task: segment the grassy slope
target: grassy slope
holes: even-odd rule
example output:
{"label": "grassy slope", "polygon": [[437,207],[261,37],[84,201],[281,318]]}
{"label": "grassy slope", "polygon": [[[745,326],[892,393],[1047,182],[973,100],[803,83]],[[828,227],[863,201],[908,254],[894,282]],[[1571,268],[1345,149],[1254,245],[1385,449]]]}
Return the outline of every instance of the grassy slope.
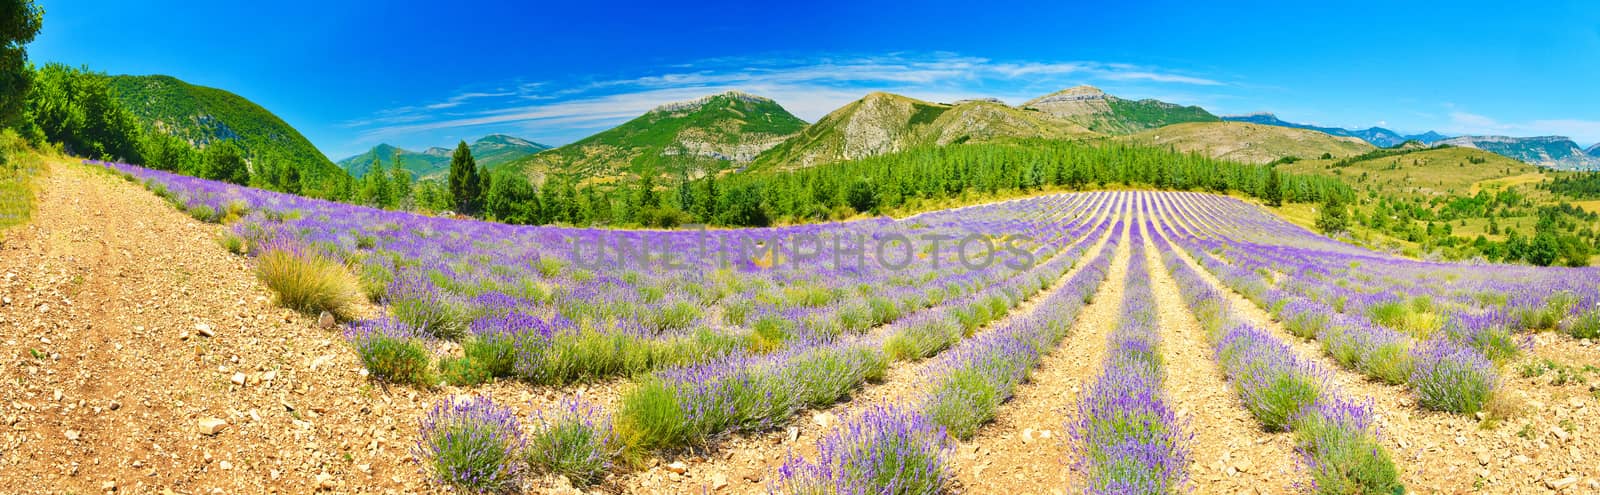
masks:
{"label": "grassy slope", "polygon": [[137,117],[146,128],[178,136],[196,145],[202,145],[219,140],[234,139],[248,154],[275,157],[294,163],[312,176],[343,173],[334,164],[293,127],[261,106],[228,91],[189,84],[175,78],[161,75],[141,76],[112,76],[111,83],[120,101]]}
{"label": "grassy slope", "polygon": [[676,176],[681,173],[713,172],[727,168],[737,162],[698,154],[685,148],[685,142],[709,143],[713,148],[732,149],[780,139],[800,131],[807,124],[770,100],[753,101],[724,95],[715,95],[698,108],[687,110],[654,110],[618,126],[565,146],[553,149],[514,163],[526,174],[534,176],[550,173],[570,175],[600,182],[623,175],[649,173]]}
{"label": "grassy slope", "polygon": [[1375,148],[1357,138],[1341,138],[1319,132],[1300,129],[1235,122],[1194,122],[1176,124],[1149,130],[1118,138],[1130,142],[1174,149],[1187,152],[1199,152],[1215,157],[1251,163],[1266,163],[1289,156],[1303,158],[1320,157],[1326,152],[1335,157],[1353,156]]}
{"label": "grassy slope", "polygon": [[1523,177],[1518,183],[1526,184],[1530,178],[1534,183],[1544,178],[1539,168],[1486,151],[1465,148],[1418,149],[1398,155],[1378,157],[1355,162],[1343,167],[1335,167],[1337,160],[1310,159],[1282,165],[1284,171],[1290,172],[1338,176],[1346,179],[1359,190],[1370,189],[1386,194],[1409,196],[1418,195],[1429,197],[1449,194],[1468,195],[1476,193],[1481,184],[1491,184],[1509,177]]}

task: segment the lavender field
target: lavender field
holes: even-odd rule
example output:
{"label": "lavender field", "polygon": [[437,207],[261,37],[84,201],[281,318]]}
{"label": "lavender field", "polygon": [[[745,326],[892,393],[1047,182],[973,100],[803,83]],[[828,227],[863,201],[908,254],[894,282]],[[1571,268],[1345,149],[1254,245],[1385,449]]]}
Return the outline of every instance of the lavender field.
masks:
{"label": "lavender field", "polygon": [[[1062,193],[891,218],[756,229],[619,230],[508,225],[351,206],[113,163],[91,162],[150,189],[199,221],[217,223],[219,246],[249,258],[281,305],[325,319],[385,393],[428,393],[438,404],[408,431],[410,457],[432,488],[491,493],[549,491],[795,493],[1221,493],[1277,479],[1311,493],[1429,493],[1474,488],[1513,493],[1596,476],[1593,466],[1594,391],[1544,379],[1541,363],[1592,357],[1600,320],[1600,269],[1426,262],[1374,252],[1320,236],[1235,197],[1190,192],[1122,191]],[[557,397],[529,415],[477,392],[507,385]],[[1178,313],[1199,332],[1185,339],[1161,312]],[[1209,434],[1225,418],[1248,418],[1233,435]]]}

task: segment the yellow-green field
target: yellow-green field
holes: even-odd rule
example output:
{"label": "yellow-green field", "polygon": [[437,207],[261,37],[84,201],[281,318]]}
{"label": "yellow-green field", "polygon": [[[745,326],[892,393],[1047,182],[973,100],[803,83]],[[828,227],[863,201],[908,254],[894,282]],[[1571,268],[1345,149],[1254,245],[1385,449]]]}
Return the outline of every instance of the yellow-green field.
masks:
{"label": "yellow-green field", "polygon": [[1392,194],[1433,196],[1449,194],[1474,195],[1480,187],[1533,184],[1545,178],[1538,167],[1488,152],[1469,148],[1442,148],[1417,151],[1395,156],[1380,157],[1356,162],[1343,167],[1335,167],[1336,159],[1308,159],[1280,166],[1286,172],[1339,176],[1347,179],[1359,190],[1367,189]]}

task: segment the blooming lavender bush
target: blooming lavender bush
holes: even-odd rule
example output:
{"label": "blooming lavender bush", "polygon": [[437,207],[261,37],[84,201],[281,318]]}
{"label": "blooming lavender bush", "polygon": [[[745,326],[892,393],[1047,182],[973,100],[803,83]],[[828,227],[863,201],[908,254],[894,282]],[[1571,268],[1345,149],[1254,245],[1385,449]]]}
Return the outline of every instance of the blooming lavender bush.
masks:
{"label": "blooming lavender bush", "polygon": [[530,466],[539,471],[565,476],[575,486],[583,487],[597,483],[611,466],[612,459],[620,453],[620,444],[612,429],[610,417],[597,406],[575,398],[568,398],[552,411],[540,411],[533,417],[535,428],[527,441],[526,457]]}
{"label": "blooming lavender bush", "polygon": [[869,410],[818,442],[819,455],[814,463],[791,455],[782,466],[773,491],[786,494],[823,495],[848,494],[882,494],[905,495],[941,493],[949,477],[944,465],[949,448],[944,441],[947,435],[936,423],[913,411],[889,407],[879,407]]}
{"label": "blooming lavender bush", "polygon": [[1294,421],[1297,446],[1311,474],[1313,492],[1321,494],[1361,494],[1384,495],[1403,492],[1404,488],[1398,480],[1399,473],[1389,455],[1377,441],[1370,410],[1368,405],[1328,398],[1320,400]]}
{"label": "blooming lavender bush", "polygon": [[1419,345],[1413,352],[1416,365],[1410,383],[1421,405],[1434,409],[1469,414],[1482,410],[1492,397],[1499,384],[1499,376],[1492,363],[1470,348],[1446,339],[1436,339]]}
{"label": "blooming lavender bush", "polygon": [[421,422],[420,438],[414,452],[427,475],[436,482],[465,492],[486,493],[506,493],[520,490],[523,478],[523,467],[520,458],[525,444],[516,415],[508,408],[496,405],[486,396],[475,396],[461,399],[447,398],[436,404]]}
{"label": "blooming lavender bush", "polygon": [[422,334],[415,329],[393,319],[385,318],[358,322],[348,327],[344,336],[352,344],[363,365],[376,378],[393,383],[428,386],[434,383],[430,354],[425,347]]}

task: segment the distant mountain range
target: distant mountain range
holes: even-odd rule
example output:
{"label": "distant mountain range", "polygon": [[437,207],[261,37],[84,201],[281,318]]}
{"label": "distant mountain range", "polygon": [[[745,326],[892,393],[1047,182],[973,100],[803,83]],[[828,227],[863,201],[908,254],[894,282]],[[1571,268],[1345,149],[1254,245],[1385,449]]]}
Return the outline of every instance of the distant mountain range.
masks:
{"label": "distant mountain range", "polygon": [[1408,141],[1417,141],[1427,145],[1443,144],[1453,146],[1481,149],[1532,164],[1563,170],[1600,170],[1600,144],[1593,145],[1586,151],[1568,138],[1560,136],[1517,137],[1497,136],[1465,136],[1453,137],[1430,131],[1420,134],[1402,135],[1392,130],[1376,127],[1361,130],[1318,126],[1286,122],[1268,112],[1236,116],[1224,116],[1223,120],[1321,131],[1330,135],[1355,137],[1379,147],[1393,147]]}
{"label": "distant mountain range", "polygon": [[[927,146],[1016,139],[1115,139],[1260,163],[1291,156],[1306,159],[1327,155],[1342,157],[1366,152],[1371,146],[1394,147],[1410,141],[1480,149],[1533,164],[1562,169],[1600,169],[1600,143],[1585,150],[1563,137],[1446,136],[1433,131],[1406,136],[1385,128],[1349,129],[1286,122],[1269,113],[1219,117],[1198,106],[1184,106],[1152,99],[1126,100],[1088,86],[1078,86],[1035,98],[1015,107],[992,98],[940,103],[880,92],[853,101],[809,124],[770,99],[736,91],[662,105],[626,123],[557,148],[510,136],[492,134],[469,144],[479,164],[524,174],[538,182],[553,174],[596,183],[648,174],[669,179],[752,169],[794,169]],[[397,155],[417,177],[435,177],[447,170],[452,146],[413,151],[384,144],[334,164],[293,128],[262,107],[227,91],[191,85],[167,76],[117,76],[111,79],[117,95],[149,130],[176,135],[200,147],[219,140],[235,140],[250,156],[287,160],[301,167],[305,176],[337,179],[364,175],[375,160],[389,167]]]}
{"label": "distant mountain range", "polygon": [[1221,121],[1200,107],[1184,106],[1153,100],[1123,100],[1086,85],[1037,98],[1015,108],[993,98],[940,103],[876,91],[830,113],[809,125],[770,99],[738,92],[730,92],[660,107],[617,127],[516,163],[526,175],[538,179],[552,172],[586,180],[604,180],[624,174],[654,173],[659,175],[695,177],[724,170],[800,168],[888,153],[917,147],[1011,139],[1081,139],[1128,134],[1176,123]]}
{"label": "distant mountain range", "polygon": [[1516,159],[1527,163],[1565,170],[1593,170],[1600,169],[1600,157],[1596,157],[1593,153],[1599,145],[1593,146],[1586,152],[1570,139],[1562,136],[1518,137],[1494,136],[1463,136],[1440,141],[1439,144],[1480,149]]}
{"label": "distant mountain range", "polygon": [[[434,177],[448,170],[454,147],[432,147],[419,152],[402,149],[388,144],[380,144],[366,152],[339,161],[337,165],[354,176],[361,177],[369,171],[375,159],[385,167],[392,167],[397,156],[401,159],[402,167],[418,178]],[[468,145],[477,164],[490,169],[528,157],[551,148],[547,145],[507,135],[493,134],[479,139]]]}
{"label": "distant mountain range", "polygon": [[1361,139],[1377,147],[1392,147],[1413,140],[1429,145],[1450,137],[1433,131],[1411,135],[1402,135],[1394,131],[1379,127],[1373,127],[1365,129],[1348,129],[1287,122],[1280,119],[1272,113],[1256,113],[1246,115],[1224,116],[1222,120],[1313,130],[1336,136],[1353,137]]}

